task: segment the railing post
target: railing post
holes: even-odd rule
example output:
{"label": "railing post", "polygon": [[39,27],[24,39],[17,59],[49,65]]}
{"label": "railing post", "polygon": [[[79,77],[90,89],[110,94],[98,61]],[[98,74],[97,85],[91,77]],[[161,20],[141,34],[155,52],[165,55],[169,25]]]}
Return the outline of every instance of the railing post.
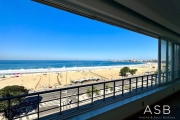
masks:
{"label": "railing post", "polygon": [[105,83],[103,83],[103,90],[104,88],[103,92],[104,92],[103,96],[103,100],[105,103]]}
{"label": "railing post", "polygon": [[38,105],[37,103],[38,107],[38,120],[39,120],[39,103],[40,99],[39,98],[39,93],[38,95]]}
{"label": "railing post", "polygon": [[60,116],[62,113],[62,109],[61,106],[62,108],[61,101],[61,94],[62,96],[61,91],[60,89]]}
{"label": "railing post", "polygon": [[148,87],[148,74],[147,76],[147,89]]}
{"label": "railing post", "polygon": [[131,77],[129,80],[129,93],[131,93]]}
{"label": "railing post", "polygon": [[[155,87],[158,84],[158,81],[159,83],[162,81],[159,82],[159,78],[158,78],[159,76],[157,77],[157,75],[155,76]],[[161,77],[161,74],[160,74],[160,77]],[[159,86],[160,86],[160,83]],[[158,80],[157,79],[158,78]],[[160,80],[162,80],[160,79]]]}
{"label": "railing post", "polygon": [[122,97],[124,93],[124,80],[122,80]]}
{"label": "railing post", "polygon": [[142,85],[141,89],[143,90],[143,75],[142,78]]}
{"label": "railing post", "polygon": [[136,92],[137,90],[138,78],[136,76]]}
{"label": "railing post", "polygon": [[151,75],[151,86],[152,88],[153,76],[153,75]]}
{"label": "railing post", "polygon": [[78,88],[78,103],[77,101],[78,105],[77,107],[79,111],[79,86]]}
{"label": "railing post", "polygon": [[164,78],[164,72],[163,75],[163,83],[165,81]]}
{"label": "railing post", "polygon": [[[157,77],[158,78],[156,75],[156,85],[158,85]],[[162,81],[159,82],[162,83]],[[159,86],[161,85],[160,83]],[[161,77],[161,76],[160,75],[160,77]]]}
{"label": "railing post", "polygon": [[11,117],[11,99],[8,99],[8,119],[11,120],[12,120]]}
{"label": "railing post", "polygon": [[91,103],[93,106],[93,94],[94,90],[93,87],[93,83],[92,86],[92,94],[91,92],[92,96],[92,100]]}
{"label": "railing post", "polygon": [[115,82],[114,80],[114,84],[113,95],[114,100],[115,98]]}

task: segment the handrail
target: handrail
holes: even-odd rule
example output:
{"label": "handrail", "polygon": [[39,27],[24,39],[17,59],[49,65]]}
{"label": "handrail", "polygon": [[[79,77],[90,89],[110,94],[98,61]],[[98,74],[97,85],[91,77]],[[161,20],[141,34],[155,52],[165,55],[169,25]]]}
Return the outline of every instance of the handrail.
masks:
{"label": "handrail", "polygon": [[[122,97],[127,95],[126,93],[130,94],[136,92],[136,93],[147,90],[148,88],[152,88],[157,86],[157,74],[147,74],[149,75],[145,75],[130,77],[120,79],[112,80],[105,81],[88,84],[83,85],[73,86],[46,91],[39,92],[27,94],[25,94],[17,96],[13,96],[4,98],[0,98],[0,101],[6,101],[8,102],[8,106],[5,113],[10,117],[10,120],[13,115],[15,115],[14,111],[18,110],[16,109],[28,111],[26,107],[38,106],[36,108],[32,107],[38,111],[33,113],[38,115],[37,116],[38,120],[40,117],[41,112],[50,110],[60,108],[58,112],[63,115],[65,106],[68,111],[67,107],[71,104],[72,100],[71,101],[70,97],[76,97],[76,98],[73,102],[73,103],[77,109],[78,110],[82,107],[87,105],[89,104],[94,106],[97,100],[97,99],[102,101],[101,102],[109,101],[107,100],[112,97],[112,99],[116,100],[117,93]],[[39,98],[30,101],[26,101],[26,103],[21,103],[16,106],[12,106],[10,101],[16,98],[16,99],[22,97],[30,97],[28,96],[37,97]],[[59,107],[55,106],[52,108],[45,110],[40,110],[40,106],[44,103],[52,102],[54,101],[59,101]],[[88,87],[90,89],[89,93],[89,97],[87,96],[85,97],[89,98],[84,100],[84,98],[80,100],[80,97],[83,97],[83,95],[88,95],[87,92]],[[72,95],[68,95],[66,92],[66,95],[61,93],[65,90],[69,90],[68,94],[72,92],[72,90],[75,91]],[[53,93],[51,92],[55,92],[56,96],[59,96],[56,98],[51,98],[51,94],[46,94],[49,93]],[[39,97],[45,98],[45,100],[41,101],[42,99]],[[22,116],[17,116],[17,118],[20,118],[24,116]],[[27,116],[31,114],[32,113],[24,115]],[[155,82],[153,84],[153,80],[154,78]],[[162,73],[163,75],[163,79],[164,77],[164,73]],[[97,92],[101,92],[101,96],[99,93]],[[45,94],[45,96],[42,95]],[[85,105],[84,103],[85,100]]]}
{"label": "handrail", "polygon": [[62,88],[51,90],[39,92],[34,93],[24,94],[16,96],[4,97],[6,98],[0,98],[0,101],[11,99],[22,97],[31,96],[41,94],[55,92],[62,90],[60,91],[65,90],[72,89],[80,87],[84,87],[94,85],[105,83],[117,81],[128,80],[126,79],[132,78],[130,79],[138,78],[146,76],[156,75],[158,74],[147,74],[149,75],[144,75],[132,77],[125,78],[121,79],[113,80],[104,81],[100,82],[87,84],[83,85],[71,86],[70,87]]}

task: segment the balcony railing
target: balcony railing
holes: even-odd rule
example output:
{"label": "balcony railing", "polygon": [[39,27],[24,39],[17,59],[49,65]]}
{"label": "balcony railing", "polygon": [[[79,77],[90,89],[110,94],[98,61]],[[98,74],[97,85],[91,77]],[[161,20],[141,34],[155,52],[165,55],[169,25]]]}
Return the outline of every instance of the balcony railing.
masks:
{"label": "balcony railing", "polygon": [[[141,93],[150,89],[157,88],[158,84],[157,74],[149,74],[151,75],[138,76],[134,77],[108,81],[98,82],[91,84],[82,85],[52,90],[34,93],[17,96],[5,98],[0,98],[0,102],[4,101],[8,103],[8,105],[7,109],[3,111],[9,119],[16,119],[20,118],[29,119],[39,119],[46,116],[53,115],[65,116],[76,112],[90,109],[94,106],[96,106],[111,101],[115,101],[123,99]],[[13,100],[19,98],[21,98],[24,97],[26,98],[17,105],[13,105],[11,104]],[[166,77],[162,73],[163,78]]]}

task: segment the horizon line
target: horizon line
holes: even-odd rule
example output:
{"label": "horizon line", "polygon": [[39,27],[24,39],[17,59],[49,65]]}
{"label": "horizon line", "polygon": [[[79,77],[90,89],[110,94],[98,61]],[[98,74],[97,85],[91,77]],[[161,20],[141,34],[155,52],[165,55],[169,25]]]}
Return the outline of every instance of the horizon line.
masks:
{"label": "horizon line", "polygon": [[[108,59],[104,60],[100,59],[102,60],[98,59],[100,60],[96,59],[92,60],[93,59],[77,59],[79,60],[75,59],[0,59],[0,61],[9,61],[12,60],[14,61],[18,60],[16,61],[27,60],[32,60],[33,61],[37,60],[41,61],[39,60],[50,61],[52,60],[57,61],[120,61],[123,60],[121,61],[126,60],[135,60],[133,59]],[[148,59],[134,59],[137,60],[147,60],[158,59],[156,58],[152,58]]]}

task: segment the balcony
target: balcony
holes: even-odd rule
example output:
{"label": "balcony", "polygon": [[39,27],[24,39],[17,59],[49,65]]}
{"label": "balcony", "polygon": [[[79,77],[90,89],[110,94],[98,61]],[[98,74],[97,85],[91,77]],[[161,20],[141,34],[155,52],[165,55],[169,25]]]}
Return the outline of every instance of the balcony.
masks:
{"label": "balcony", "polygon": [[[58,89],[48,91],[32,93],[29,94],[6,98],[1,98],[0,101],[4,101],[8,102],[8,107],[5,113],[3,110],[2,113],[6,114],[11,119],[38,119],[66,119],[98,108],[112,104],[116,102],[120,102],[125,99],[141,94],[159,87],[158,82],[157,74],[148,74],[150,75],[140,76],[108,81],[103,81],[90,84],[81,85]],[[17,105],[12,105],[11,102],[16,98],[20,98],[25,96],[25,99]],[[164,73],[162,73],[162,77],[165,78]]]}

